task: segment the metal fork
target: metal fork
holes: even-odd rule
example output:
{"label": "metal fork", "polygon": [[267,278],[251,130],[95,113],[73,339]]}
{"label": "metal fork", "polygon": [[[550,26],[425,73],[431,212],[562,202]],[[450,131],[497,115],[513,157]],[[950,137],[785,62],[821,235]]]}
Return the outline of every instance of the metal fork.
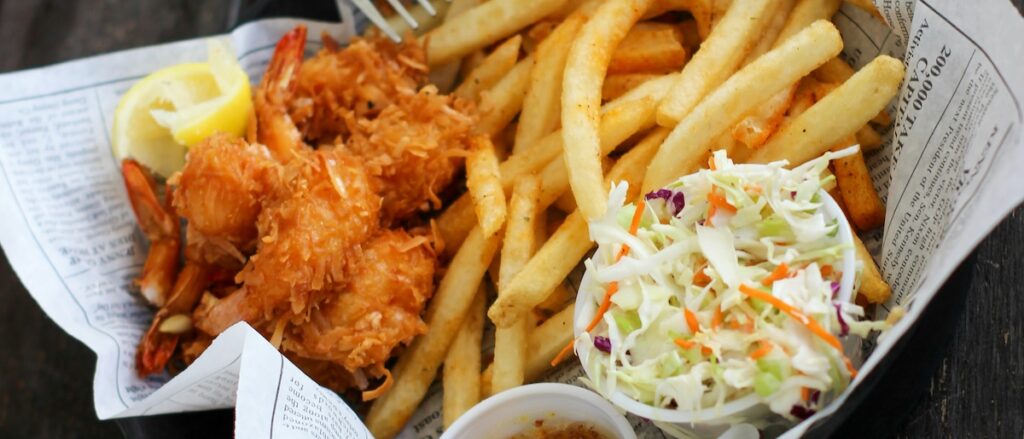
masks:
{"label": "metal fork", "polygon": [[[378,28],[393,41],[397,43],[401,42],[402,38],[387,22],[370,0],[348,0],[358,9]],[[387,0],[388,3],[407,24],[413,29],[418,29],[419,24],[408,10],[403,6],[399,0]],[[436,16],[437,12],[429,0],[416,0],[419,5],[431,16]],[[340,3],[344,0],[336,0],[342,15],[342,21],[349,23],[353,23],[353,17],[349,16],[347,17],[349,10]],[[453,0],[445,0],[450,3]]]}

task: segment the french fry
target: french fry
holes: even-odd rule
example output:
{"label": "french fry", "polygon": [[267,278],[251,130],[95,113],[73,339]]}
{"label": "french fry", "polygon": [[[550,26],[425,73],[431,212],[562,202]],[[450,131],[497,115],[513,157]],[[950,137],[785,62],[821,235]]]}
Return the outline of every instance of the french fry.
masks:
{"label": "french fry", "polygon": [[647,172],[643,187],[644,193],[659,188],[699,167],[709,150],[709,143],[720,133],[735,125],[752,108],[796,81],[839,52],[842,47],[842,41],[837,29],[829,22],[822,20],[813,24],[781,45],[744,67],[703,100],[684,120],[677,125],[661,147]]}
{"label": "french fry", "polygon": [[852,220],[849,214],[848,208],[847,208],[840,192],[838,186],[834,186],[828,190],[828,193],[840,208],[848,222],[852,224]]}
{"label": "french fry", "polygon": [[629,30],[654,0],[607,0],[597,10],[580,31],[569,52],[565,67],[561,99],[563,150],[569,175],[569,182],[580,212],[587,218],[597,218],[604,214],[607,195],[602,185],[603,175],[600,161],[601,153],[599,129],[602,85],[613,52]]}
{"label": "french fry", "polygon": [[[647,128],[653,124],[655,102],[653,98],[635,91],[606,105],[609,110],[603,115],[601,129],[602,150],[604,154],[610,153],[618,145],[637,132]],[[560,132],[554,132],[519,154],[513,154],[500,168],[503,188],[508,191],[516,179],[524,175],[537,172],[555,164],[561,173],[565,173],[565,165],[559,154],[562,150],[562,138]],[[471,201],[464,195],[451,204],[441,215],[438,221],[438,228],[448,249],[456,249],[476,222]],[[651,92],[657,92],[660,88],[647,86],[660,80],[656,80],[643,85]]]}
{"label": "french fry", "polygon": [[819,20],[830,20],[832,16],[836,13],[841,5],[842,0],[800,0],[793,8],[783,28],[780,32],[777,40],[776,46],[800,32],[806,27]]}
{"label": "french fry", "polygon": [[[791,103],[797,87],[796,82],[768,100],[734,127],[733,137],[751,148],[759,148],[776,131],[784,117],[787,108]],[[763,39],[751,52],[745,62],[751,62],[758,57],[765,46],[776,47],[817,20],[827,20],[835,14],[840,5],[841,0],[802,0],[794,7],[791,2],[788,7],[792,9],[788,16],[781,14],[785,19],[772,37]],[[772,29],[780,15],[775,15],[767,28]],[[769,46],[768,41],[773,41]],[[784,2],[789,0],[779,0]]]}
{"label": "french fry", "polygon": [[448,256],[453,255],[458,248],[460,247],[470,231],[478,224],[471,197],[464,194],[450,204],[441,214],[436,222],[438,233],[445,244],[445,251]]}
{"label": "french fry", "polygon": [[528,349],[530,353],[527,359],[525,370],[525,376],[528,381],[534,381],[541,378],[546,371],[550,370],[550,362],[567,343],[573,339],[573,319],[575,306],[571,303],[563,309],[545,321],[532,331],[529,338]]}
{"label": "french fry", "polygon": [[687,49],[688,53],[693,54],[699,49],[702,39],[698,33],[696,21],[692,19],[689,19],[684,21],[679,25],[682,32],[684,45]]}
{"label": "french fry", "polygon": [[658,108],[657,121],[659,125],[669,127],[674,126],[681,120],[709,93],[736,71],[767,22],[767,11],[775,4],[775,0],[734,0],[721,21],[702,43],[700,48],[682,69],[682,75]]}
{"label": "french fry", "polygon": [[815,92],[818,87],[817,81],[810,77],[804,77],[797,86],[796,92],[792,102],[787,110],[787,118],[791,119],[797,117],[813,105],[816,101]]}
{"label": "french fry", "polygon": [[872,118],[871,122],[877,125],[885,127],[891,124],[892,120],[891,116],[887,110],[884,109],[878,113],[874,118]]}
{"label": "french fry", "polygon": [[[438,90],[442,93],[449,93],[452,91],[462,63],[461,60],[455,60],[446,64],[430,69],[429,76],[429,82],[437,86]],[[445,21],[447,21],[476,5],[478,0],[453,0],[450,4],[446,4],[447,12],[436,11],[439,16],[443,15]]]}
{"label": "french fry", "polygon": [[[516,323],[522,314],[543,301],[557,285],[585,255],[592,245],[589,239],[586,221],[577,210],[569,215],[559,228],[517,276],[509,284],[505,289],[504,296],[500,296],[490,308],[488,315],[497,327],[507,327]],[[532,279],[525,278],[527,275],[536,277]]]}
{"label": "french fry", "polygon": [[[540,191],[540,180],[534,176],[528,176],[516,182],[509,208],[510,218],[501,252],[501,261],[498,296],[502,295],[503,287],[518,273],[531,257],[534,245],[535,227]],[[498,327],[495,332],[494,365],[491,393],[497,393],[523,384],[527,342],[527,330],[530,323],[525,314],[521,314],[516,322],[507,327]]]}
{"label": "french fry", "polygon": [[478,64],[452,93],[457,96],[476,101],[480,100],[481,92],[491,88],[509,73],[516,64],[520,49],[522,38],[517,35],[508,39],[496,48]]}
{"label": "french fry", "polygon": [[623,74],[611,74],[606,77],[602,87],[602,99],[606,101],[615,99],[643,84],[648,81],[661,77],[662,75],[646,73],[627,73]]}
{"label": "french fry", "polygon": [[[533,382],[543,377],[544,373],[550,370],[550,361],[555,358],[559,351],[573,339],[573,330],[574,304],[570,303],[557,313],[532,330],[528,339],[527,358],[525,367],[524,376],[526,382]],[[492,362],[481,375],[481,382],[480,387],[484,394],[490,394],[490,389],[494,366]]]}
{"label": "french fry", "polygon": [[[558,229],[538,251],[518,275],[514,277],[488,311],[488,315],[497,327],[504,327],[515,323],[517,316],[543,302],[573,269],[592,246],[588,234],[587,223],[578,209],[568,216]],[[618,160],[609,173],[606,184],[602,184],[602,189],[608,188],[611,182],[625,181],[629,183],[631,197],[635,196],[646,167],[656,152],[661,142],[668,134],[668,129],[659,128],[651,133]],[[544,201],[542,196],[541,206]]]}
{"label": "french fry", "polygon": [[[532,242],[531,255],[546,241],[548,237],[547,226],[548,212],[546,208],[541,209],[539,205],[535,216],[534,227],[534,237]],[[543,184],[542,179],[539,184]]]}
{"label": "french fry", "polygon": [[868,302],[877,304],[886,302],[892,294],[890,285],[885,281],[872,257],[857,234],[853,234],[857,259],[860,260],[863,266],[860,288],[856,294],[865,298]]}
{"label": "french fry", "polygon": [[[602,156],[611,152],[614,148],[633,134],[649,127],[653,124],[653,118],[656,102],[655,98],[646,97],[611,107],[612,102],[605,106],[610,109],[601,115],[599,150]],[[537,171],[549,163],[560,158],[564,149],[564,129],[551,134],[509,158],[501,167],[503,175],[510,175],[502,181],[509,187],[516,176]]]}
{"label": "french fry", "polygon": [[732,128],[731,138],[751,148],[757,148],[763,145],[775,131],[784,119],[786,111],[791,104],[796,87],[790,86],[770,97],[768,101],[754,109],[753,113],[744,118]]}
{"label": "french fry", "polygon": [[[732,137],[736,140],[752,148],[760,147],[774,131],[784,118],[786,110],[792,99],[796,87],[791,87],[778,93],[748,115],[733,128]],[[777,9],[773,10],[759,40],[747,55],[741,65],[747,65],[780,43],[779,36],[787,23],[790,12],[794,6],[795,0],[779,0]]]}
{"label": "french fry", "polygon": [[853,68],[839,57],[836,57],[828,61],[813,72],[814,78],[821,82],[836,83],[842,83],[852,77],[855,72]]}
{"label": "french fry", "polygon": [[881,135],[873,128],[869,125],[865,125],[858,130],[855,135],[857,142],[860,146],[863,152],[869,152],[877,150],[882,145],[883,141]]}
{"label": "french fry", "polygon": [[[820,81],[839,84],[849,79],[855,72],[853,68],[839,57],[836,57],[814,71],[814,77]],[[892,123],[891,117],[887,110],[883,109],[870,122],[882,126],[887,126]]]}
{"label": "french fry", "polygon": [[[609,153],[620,143],[636,133],[650,127],[653,123],[655,99],[663,95],[677,78],[679,74],[671,74],[647,82],[603,106],[601,128],[602,152]],[[501,165],[502,185],[508,191],[516,179],[523,175],[538,172],[544,168],[545,182],[543,186],[547,194],[548,168],[557,167],[551,174],[564,173],[565,166],[559,155],[562,149],[562,137],[559,131],[545,137],[526,150],[512,156]],[[476,223],[472,203],[468,195],[464,195],[448,206],[438,220],[438,229],[447,248],[451,251],[457,249],[467,234]],[[561,191],[552,200],[560,196]]]}
{"label": "french fry", "polygon": [[432,66],[444,64],[487,46],[513,34],[565,6],[568,0],[490,0],[471,9],[446,22],[427,34],[427,62]]}
{"label": "french fry", "polygon": [[536,64],[531,72],[529,87],[524,99],[523,110],[520,115],[513,152],[520,152],[557,128],[559,124],[560,106],[560,99],[562,87],[562,77],[569,49],[574,38],[587,19],[585,14],[573,14],[555,28],[549,36],[539,45],[536,55]]}
{"label": "french fry", "polygon": [[563,212],[570,213],[576,210],[577,206],[571,192],[567,193],[564,193],[555,200],[553,204],[554,206]]}
{"label": "french fry", "polygon": [[473,147],[466,161],[467,187],[473,201],[475,213],[484,236],[489,237],[498,232],[504,224],[506,217],[506,204],[505,195],[501,182],[499,164],[490,140],[487,136],[477,135],[472,139]]}
{"label": "french fry", "polygon": [[575,299],[575,293],[572,291],[562,282],[557,285],[543,302],[537,305],[537,308],[547,311],[553,311],[561,309]]}
{"label": "french fry", "polygon": [[522,32],[523,38],[523,51],[529,54],[535,53],[540,43],[550,35],[562,22],[556,21],[546,19],[531,26],[529,29]]}
{"label": "french fry", "polygon": [[856,132],[881,110],[896,94],[903,78],[904,68],[901,62],[893,58],[883,55],[876,58],[841,85],[784,126],[760,149],[756,151],[750,160],[756,163],[764,163],[784,159],[788,160],[790,166],[796,166],[821,154],[841,139]]}
{"label": "french fry", "polygon": [[444,360],[442,385],[443,389],[442,415],[444,428],[448,428],[460,416],[481,400],[480,384],[481,364],[481,347],[486,296],[486,289],[481,285],[477,290],[461,327],[451,345]]}
{"label": "french fry", "polygon": [[394,384],[390,390],[374,402],[366,418],[366,425],[376,438],[390,438],[396,435],[408,420],[423,399],[429,386],[434,379],[452,341],[460,329],[477,289],[468,286],[479,285],[498,247],[500,236],[485,237],[480,229],[476,228],[469,234],[459,250],[455,255],[428,306],[425,319],[428,328],[427,333],[415,339],[406,352],[402,354],[393,370]]}
{"label": "french fry", "polygon": [[676,25],[664,23],[639,23],[630,30],[616,48],[612,56],[608,69],[608,74],[665,71],[676,70],[682,67],[688,58],[688,53],[683,45],[683,37],[682,30]]}
{"label": "french fry", "polygon": [[771,49],[781,44],[779,37],[787,24],[791,12],[797,0],[778,0],[776,7],[772,10],[759,39],[751,49],[744,60],[741,65],[748,64]]}
{"label": "french fry", "polygon": [[465,80],[472,72],[475,69],[480,65],[487,55],[483,50],[478,50],[469,54],[462,58],[459,75],[464,80],[461,82],[465,82]]}
{"label": "french fry", "polygon": [[[885,207],[876,191],[862,153],[859,151],[851,156],[835,159],[831,162],[837,180],[837,184],[852,221],[858,231],[868,231],[878,227],[884,223],[885,215]],[[842,143],[844,147],[853,144],[854,140],[852,138]]]}
{"label": "french fry", "polygon": [[530,56],[520,61],[497,83],[490,89],[481,93],[479,108],[480,119],[478,123],[478,132],[493,136],[505,128],[520,111],[529,83],[530,72],[534,63],[534,58]]}

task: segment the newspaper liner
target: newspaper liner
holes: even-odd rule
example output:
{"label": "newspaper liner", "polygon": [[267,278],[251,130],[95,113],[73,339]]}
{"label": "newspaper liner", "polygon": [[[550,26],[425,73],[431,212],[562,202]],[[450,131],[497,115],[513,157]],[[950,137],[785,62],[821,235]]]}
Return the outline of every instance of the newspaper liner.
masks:
{"label": "newspaper liner", "polygon": [[[243,322],[229,329],[191,366],[176,377],[137,378],[133,366],[136,345],[153,314],[127,287],[141,268],[147,244],[135,224],[109,144],[110,119],[118,99],[132,83],[159,67],[205,58],[205,43],[198,39],[124,51],[0,76],[0,211],[7,213],[0,221],[0,245],[28,291],[52,319],[98,354],[93,394],[99,419],[236,407],[236,434],[240,436],[371,437],[356,415],[337,395],[315,384]],[[908,69],[899,97],[889,105],[896,124],[887,131],[883,148],[867,157],[874,181],[887,206],[886,227],[864,238],[894,290],[893,298],[879,310],[884,313],[894,304],[909,305],[907,316],[875,345],[852,386],[858,386],[913,323],[951,272],[1012,209],[1024,200],[1024,190],[1014,173],[1024,161],[1024,149],[1019,128],[1024,118],[1019,96],[1024,92],[1024,46],[1003,37],[1024,33],[1024,20],[1007,0],[972,1],[878,0],[878,6],[889,26],[848,4],[833,18],[845,41],[843,56],[857,69],[881,53],[904,59]],[[309,53],[321,47],[318,37],[324,30],[343,41],[366,21],[358,14],[354,25],[272,18],[247,24],[227,35],[250,77],[258,80],[279,36],[301,22],[310,27]],[[441,433],[440,386],[435,385],[399,437],[432,439]],[[795,437],[842,406],[848,391],[838,401],[785,434]],[[575,364],[554,369],[544,380],[575,383],[582,370]],[[630,417],[641,438],[662,434],[652,423]]]}

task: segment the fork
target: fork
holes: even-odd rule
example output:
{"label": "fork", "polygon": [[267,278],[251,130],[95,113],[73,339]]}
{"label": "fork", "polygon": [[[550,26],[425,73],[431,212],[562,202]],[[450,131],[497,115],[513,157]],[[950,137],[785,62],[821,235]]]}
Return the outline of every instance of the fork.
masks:
{"label": "fork", "polygon": [[[400,43],[402,38],[387,22],[370,0],[348,0],[365,15],[368,19],[388,37],[396,43]],[[387,0],[387,2],[408,25],[413,29],[418,29],[419,24],[412,15],[402,4],[399,0]],[[342,0],[335,0],[338,4],[338,8],[342,15],[342,20],[352,26],[353,19],[350,15],[351,10],[341,4]],[[437,12],[429,0],[416,0],[419,5],[431,16],[436,16]],[[445,0],[450,3],[453,0]],[[355,30],[350,27],[350,30]]]}

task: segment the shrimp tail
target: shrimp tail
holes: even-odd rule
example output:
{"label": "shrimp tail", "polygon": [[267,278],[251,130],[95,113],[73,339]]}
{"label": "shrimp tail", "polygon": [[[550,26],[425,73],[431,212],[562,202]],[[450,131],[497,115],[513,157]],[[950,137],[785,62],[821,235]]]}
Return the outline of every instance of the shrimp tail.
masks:
{"label": "shrimp tail", "polygon": [[302,150],[304,146],[301,134],[288,113],[287,104],[293,96],[298,83],[297,79],[304,56],[307,30],[304,26],[297,26],[280,39],[254,97],[254,107],[256,123],[256,139],[266,145],[276,159],[283,164],[289,161],[295,153]]}
{"label": "shrimp tail", "polygon": [[198,301],[210,278],[210,270],[202,266],[188,263],[181,271],[175,282],[170,298],[154,317],[150,327],[144,335],[139,345],[136,355],[136,369],[139,376],[144,377],[162,371],[177,347],[181,335],[192,330],[193,325],[190,315],[192,309]]}
{"label": "shrimp tail", "polygon": [[306,27],[300,25],[288,32],[279,40],[260,85],[262,91],[266,92],[266,96],[272,104],[283,105],[293,93],[297,84],[295,80],[303,60],[307,34]]}
{"label": "shrimp tail", "polygon": [[122,172],[129,201],[140,227],[151,243],[142,272],[134,282],[145,299],[155,306],[163,306],[177,273],[181,240],[177,218],[169,205],[170,199],[165,203],[161,203],[155,189],[155,182],[141,164],[131,159],[127,159],[122,162]]}

